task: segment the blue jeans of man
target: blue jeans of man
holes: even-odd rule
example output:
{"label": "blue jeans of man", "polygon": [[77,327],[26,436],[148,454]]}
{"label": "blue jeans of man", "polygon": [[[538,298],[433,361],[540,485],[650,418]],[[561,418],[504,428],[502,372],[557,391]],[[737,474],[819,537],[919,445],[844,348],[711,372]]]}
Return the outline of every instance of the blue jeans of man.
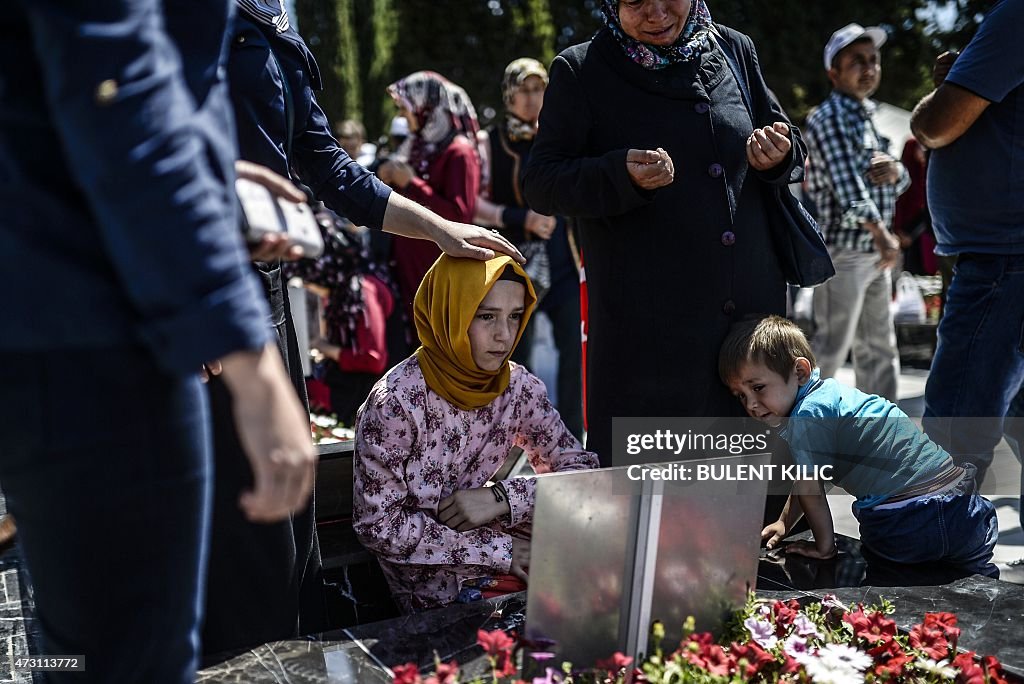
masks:
{"label": "blue jeans of man", "polygon": [[[957,463],[972,463],[978,467],[978,483],[982,482],[993,457],[994,448],[1005,434],[1017,457],[1021,458],[1020,444],[1024,439],[1024,399],[1021,395],[1024,384],[1024,255],[997,255],[963,254],[957,260],[938,332],[938,344],[926,387],[923,427],[926,433],[949,452]],[[997,483],[997,487],[1011,487],[1019,496],[1022,483]],[[987,485],[986,494],[1002,494]],[[1022,499],[1021,518],[1024,525],[1024,503]]]}
{"label": "blue jeans of man", "polygon": [[197,661],[210,498],[210,452],[206,397],[197,378],[183,379],[162,374],[144,351],[128,348],[0,354],[0,476],[9,509],[17,520],[19,541],[32,583],[44,654],[85,656],[85,672],[47,673],[47,682],[157,683],[192,684]]}
{"label": "blue jeans of man", "polygon": [[908,502],[905,506],[891,509],[880,508],[854,509],[854,514],[860,525],[860,536],[862,544],[879,556],[891,561],[908,564],[941,563],[969,573],[998,577],[998,570],[992,562],[993,550],[999,536],[995,511],[991,502],[977,494],[977,484],[974,478],[975,468],[969,464],[964,467],[969,472],[961,483],[949,492]]}

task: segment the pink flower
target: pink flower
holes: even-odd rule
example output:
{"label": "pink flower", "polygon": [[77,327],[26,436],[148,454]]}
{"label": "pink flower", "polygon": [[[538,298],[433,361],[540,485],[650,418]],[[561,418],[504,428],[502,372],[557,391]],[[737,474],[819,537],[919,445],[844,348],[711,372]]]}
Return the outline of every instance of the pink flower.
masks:
{"label": "pink flower", "polygon": [[442,663],[438,665],[435,673],[424,680],[422,684],[458,684],[458,667],[457,662],[453,660],[449,664]]}
{"label": "pink flower", "polygon": [[772,649],[778,642],[775,628],[770,622],[752,617],[748,617],[743,623],[750,634],[752,639],[765,649]]}
{"label": "pink flower", "polygon": [[500,630],[488,631],[481,629],[478,632],[478,639],[477,643],[484,648],[485,652],[489,655],[494,656],[506,651],[510,651],[515,646],[515,641],[504,632]]}
{"label": "pink flower", "polygon": [[400,665],[393,668],[393,684],[423,684],[419,672],[418,666],[411,662],[404,665]]}

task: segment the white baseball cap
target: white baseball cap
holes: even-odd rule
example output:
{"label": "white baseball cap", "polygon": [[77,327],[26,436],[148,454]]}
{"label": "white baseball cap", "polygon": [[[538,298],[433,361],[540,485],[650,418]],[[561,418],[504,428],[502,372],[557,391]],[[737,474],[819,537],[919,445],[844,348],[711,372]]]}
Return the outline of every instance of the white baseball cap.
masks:
{"label": "white baseball cap", "polygon": [[856,23],[851,23],[834,32],[827,43],[824,50],[824,64],[827,71],[831,68],[835,57],[840,51],[857,40],[866,37],[871,39],[876,48],[880,48],[886,41],[888,36],[884,29],[874,26],[866,28]]}
{"label": "white baseball cap", "polygon": [[390,124],[389,135],[397,137],[404,136],[408,136],[410,132],[408,122],[406,118],[402,116],[394,116]]}

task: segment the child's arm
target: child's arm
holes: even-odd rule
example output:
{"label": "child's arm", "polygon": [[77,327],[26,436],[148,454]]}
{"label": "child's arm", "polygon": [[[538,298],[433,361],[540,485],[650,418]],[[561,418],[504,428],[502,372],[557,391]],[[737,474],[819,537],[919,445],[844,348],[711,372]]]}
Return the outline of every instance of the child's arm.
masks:
{"label": "child's arm", "polygon": [[804,515],[797,494],[790,494],[783,508],[777,521],[767,526],[762,530],[761,538],[767,548],[772,549],[784,538],[788,535],[789,531],[799,520]]}
{"label": "child's arm", "polygon": [[819,559],[828,559],[834,557],[837,553],[832,516],[823,488],[823,482],[816,480],[798,481],[795,495],[799,500],[799,505],[806,516],[814,537],[814,542],[802,541],[795,542],[786,547],[786,552]]}

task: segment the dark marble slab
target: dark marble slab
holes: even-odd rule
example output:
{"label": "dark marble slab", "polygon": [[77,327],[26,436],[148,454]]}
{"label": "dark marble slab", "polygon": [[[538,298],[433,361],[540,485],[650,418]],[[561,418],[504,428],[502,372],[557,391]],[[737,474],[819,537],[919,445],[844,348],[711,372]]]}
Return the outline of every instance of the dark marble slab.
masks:
{"label": "dark marble slab", "polygon": [[[421,668],[433,665],[436,657],[445,662],[457,660],[462,671],[471,674],[483,673],[488,667],[482,649],[476,644],[478,629],[522,632],[525,619],[526,591],[489,600],[452,606],[343,630],[340,633],[361,643],[373,657],[389,667],[414,662]],[[323,638],[331,638],[339,632],[325,634]]]}
{"label": "dark marble slab", "polygon": [[202,684],[345,684],[351,683],[388,684],[392,682],[391,674],[371,659],[357,642],[326,642],[293,640],[267,644],[216,666],[199,672],[196,681]]}
{"label": "dark marble slab", "polygon": [[422,669],[432,669],[436,658],[444,662],[457,661],[465,679],[490,671],[487,659],[476,642],[478,629],[522,630],[525,592],[486,601],[449,607],[348,629],[332,631],[307,640],[284,641],[267,644],[200,672],[196,681],[205,684],[346,684],[353,682],[372,684],[390,684],[392,678],[390,668],[412,662]]}

